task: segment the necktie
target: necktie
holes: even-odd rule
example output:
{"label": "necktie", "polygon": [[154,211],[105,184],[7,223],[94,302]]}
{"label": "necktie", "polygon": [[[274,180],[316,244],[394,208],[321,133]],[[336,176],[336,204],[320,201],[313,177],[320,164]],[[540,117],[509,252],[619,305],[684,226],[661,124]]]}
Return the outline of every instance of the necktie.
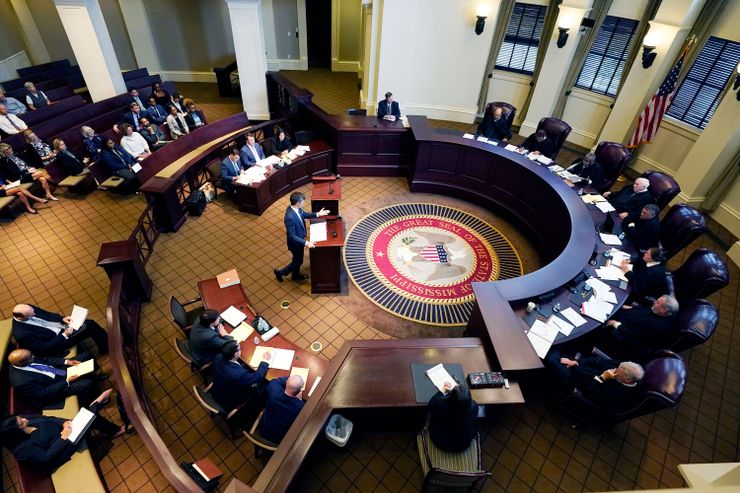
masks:
{"label": "necktie", "polygon": [[156,104],[154,108],[157,114],[158,118],[161,117],[161,113],[159,111],[157,107],[157,106]]}
{"label": "necktie", "polygon": [[32,363],[28,366],[40,371],[48,372],[58,376],[66,376],[67,373],[66,370],[60,369],[55,368],[55,367],[43,364]]}
{"label": "necktie", "polygon": [[232,161],[232,164],[236,173],[239,174],[240,170],[238,165],[236,161]]}
{"label": "necktie", "polygon": [[22,130],[19,126],[14,123],[13,119],[11,119],[9,115],[4,115],[6,118],[16,130],[20,131]]}
{"label": "necktie", "polygon": [[179,129],[181,133],[185,132],[179,116],[178,115],[175,119],[177,123]]}

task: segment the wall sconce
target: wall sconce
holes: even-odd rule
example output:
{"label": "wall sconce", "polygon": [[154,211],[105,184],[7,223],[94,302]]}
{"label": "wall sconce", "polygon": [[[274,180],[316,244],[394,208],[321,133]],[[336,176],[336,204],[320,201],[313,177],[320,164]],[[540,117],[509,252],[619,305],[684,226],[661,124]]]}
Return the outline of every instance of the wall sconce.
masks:
{"label": "wall sconce", "polygon": [[489,13],[489,7],[486,5],[479,5],[476,11],[476,15],[477,19],[475,26],[475,31],[476,35],[480,35],[484,32],[485,21]]}
{"label": "wall sconce", "polygon": [[654,51],[656,48],[657,35],[653,32],[649,32],[643,40],[642,65],[644,69],[651,67],[657,55],[658,54]]}
{"label": "wall sconce", "polygon": [[559,33],[556,45],[557,45],[558,48],[563,48],[565,45],[567,41],[569,35],[568,34],[569,28],[567,27],[558,27]]}

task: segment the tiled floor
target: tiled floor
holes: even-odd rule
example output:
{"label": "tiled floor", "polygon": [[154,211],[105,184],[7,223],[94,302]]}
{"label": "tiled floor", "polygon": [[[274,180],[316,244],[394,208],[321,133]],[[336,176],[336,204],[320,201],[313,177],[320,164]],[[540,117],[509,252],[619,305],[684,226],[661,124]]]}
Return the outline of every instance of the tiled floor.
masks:
{"label": "tiled floor", "polygon": [[[720,309],[720,324],[711,341],[687,353],[688,381],[682,402],[676,409],[637,419],[606,434],[587,429],[573,430],[568,419],[546,406],[538,392],[529,393],[526,405],[497,408],[482,426],[484,465],[495,473],[483,486],[483,491],[598,491],[682,486],[676,465],[685,462],[737,461],[740,414],[740,342],[732,330],[740,318],[738,311],[738,268],[730,263],[731,285],[710,298]],[[288,260],[279,223],[284,204],[278,202],[261,217],[238,213],[233,205],[219,201],[210,205],[202,217],[188,219],[180,233],[161,235],[147,268],[155,284],[153,299],[143,311],[141,351],[146,365],[144,386],[154,403],[159,431],[178,461],[210,456],[229,476],[251,483],[265,463],[253,457],[253,448],[243,439],[229,440],[197,405],[190,387],[197,382],[172,349],[172,336],[179,335],[167,313],[167,297],[172,294],[184,299],[196,296],[196,281],[236,265],[255,306],[291,340],[304,347],[316,339],[325,343],[324,357],[332,357],[344,340],[355,338],[387,338],[387,333],[356,318],[336,296],[308,296],[306,285],[276,284],[269,269]],[[73,303],[89,306],[92,317],[102,321],[108,286],[106,275],[94,265],[100,242],[126,238],[144,205],[142,197],[123,198],[96,191],[82,200],[62,196],[61,203],[41,207],[39,216],[24,215],[0,226],[2,317],[9,317],[13,303],[27,301],[55,310],[68,311]],[[412,432],[385,427],[387,422],[379,419],[370,426],[357,426],[347,449],[336,449],[319,439],[295,486],[296,491],[418,491],[422,479]],[[100,465],[111,491],[167,491],[166,483],[137,436],[120,439]],[[407,193],[403,179],[346,179],[347,206],[376,199],[380,195]],[[182,84],[181,92],[198,100],[212,121],[239,110],[238,104],[216,100],[207,84]],[[676,268],[692,250],[702,245],[721,253],[726,249],[706,235],[672,260],[669,267]],[[310,76],[304,85],[319,96],[332,98],[325,73],[311,84]],[[6,469],[2,478],[6,491],[18,491]],[[278,303],[285,298],[292,302],[290,310],[279,310]]]}

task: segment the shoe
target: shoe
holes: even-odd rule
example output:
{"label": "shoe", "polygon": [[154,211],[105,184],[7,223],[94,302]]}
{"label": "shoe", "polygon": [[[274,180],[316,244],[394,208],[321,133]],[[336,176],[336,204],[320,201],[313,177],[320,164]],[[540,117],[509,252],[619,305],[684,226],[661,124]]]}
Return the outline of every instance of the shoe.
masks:
{"label": "shoe", "polygon": [[278,269],[274,269],[274,271],[273,271],[278,282],[283,282],[283,277],[281,273],[280,273]]}
{"label": "shoe", "polygon": [[307,280],[309,276],[307,275],[299,274],[298,276],[294,276],[293,275],[292,280],[298,282]]}
{"label": "shoe", "polygon": [[100,373],[102,374],[92,374],[90,377],[91,380],[98,382],[103,382],[109,380],[109,376],[108,374],[104,374]]}

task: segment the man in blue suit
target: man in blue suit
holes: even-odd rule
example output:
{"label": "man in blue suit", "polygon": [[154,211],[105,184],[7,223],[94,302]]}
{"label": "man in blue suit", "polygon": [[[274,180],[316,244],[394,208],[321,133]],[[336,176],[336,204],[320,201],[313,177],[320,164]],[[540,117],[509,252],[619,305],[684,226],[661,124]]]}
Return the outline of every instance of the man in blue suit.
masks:
{"label": "man in blue suit", "polygon": [[239,360],[241,353],[239,344],[235,341],[224,343],[220,354],[215,357],[212,372],[212,380],[213,384],[210,392],[212,396],[228,413],[242,404],[255,398],[262,399],[264,388],[267,382],[265,378],[268,368],[268,361],[270,357],[270,352],[265,354],[256,371],[247,368],[241,364]]}
{"label": "man in blue suit", "polygon": [[400,108],[398,102],[394,101],[393,96],[391,92],[387,92],[385,95],[385,99],[378,102],[377,117],[383,119],[393,121],[401,118]]}
{"label": "man in blue suit", "polygon": [[284,222],[286,229],[287,245],[292,255],[291,263],[282,269],[274,269],[274,273],[278,282],[283,282],[283,277],[291,273],[293,281],[302,281],[309,277],[300,273],[300,269],[303,263],[304,255],[304,248],[313,248],[314,244],[306,239],[307,230],[305,224],[305,219],[325,216],[329,214],[329,211],[323,208],[318,213],[305,212],[302,208],[305,202],[305,198],[303,194],[299,192],[293,192],[290,197],[290,205],[286,210],[284,218]]}
{"label": "man in blue suit", "polygon": [[261,145],[255,141],[255,137],[253,133],[248,133],[246,140],[246,145],[240,149],[240,157],[243,168],[247,168],[253,166],[260,160],[265,159],[265,156]]}
{"label": "man in blue suit", "polygon": [[270,381],[266,388],[266,403],[265,410],[259,425],[260,435],[273,443],[278,444],[283,438],[304,406],[302,398],[302,389],[305,384],[301,375],[292,375],[288,377],[282,377]]}
{"label": "man in blue suit", "polygon": [[234,148],[226,158],[222,161],[220,169],[221,179],[221,186],[229,194],[234,191],[234,182],[236,181],[243,169],[241,164],[240,153],[238,149]]}

